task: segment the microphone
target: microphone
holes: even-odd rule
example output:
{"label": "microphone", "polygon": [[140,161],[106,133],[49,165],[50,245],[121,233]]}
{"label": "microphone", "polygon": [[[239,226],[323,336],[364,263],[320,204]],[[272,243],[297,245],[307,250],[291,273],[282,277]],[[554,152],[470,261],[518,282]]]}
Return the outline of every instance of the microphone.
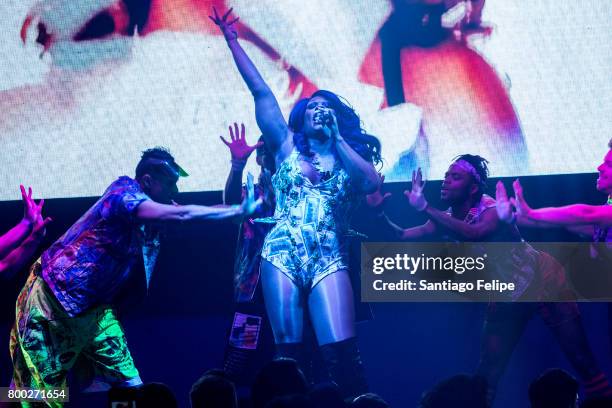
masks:
{"label": "microphone", "polygon": [[318,109],[315,115],[315,122],[319,123],[324,126],[331,127],[333,123],[333,118],[331,112],[327,110],[324,110]]}

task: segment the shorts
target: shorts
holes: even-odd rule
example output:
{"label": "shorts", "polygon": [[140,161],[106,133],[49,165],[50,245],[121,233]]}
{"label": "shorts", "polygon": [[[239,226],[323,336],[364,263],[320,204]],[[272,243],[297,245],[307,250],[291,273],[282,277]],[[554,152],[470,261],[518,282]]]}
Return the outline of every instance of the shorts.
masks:
{"label": "shorts", "polygon": [[[99,306],[75,317],[68,316],[43,280],[38,274],[40,270],[40,260],[31,267],[31,272],[24,287],[18,297],[16,307],[16,321],[10,336],[10,352],[14,367],[13,382],[16,387],[28,387],[40,389],[65,386],[67,374],[81,355],[92,366],[96,380],[112,386],[128,387],[141,385],[142,383],[126,343],[124,332],[111,307],[107,305]],[[61,404],[49,402],[50,407],[61,407]]]}
{"label": "shorts", "polygon": [[322,279],[331,274],[343,270],[349,270],[344,257],[337,258],[331,261],[324,259],[312,262],[307,262],[307,266],[303,268],[295,268],[293,263],[286,263],[275,257],[268,259],[262,258],[277,268],[282,273],[286,276],[300,289],[310,292]]}

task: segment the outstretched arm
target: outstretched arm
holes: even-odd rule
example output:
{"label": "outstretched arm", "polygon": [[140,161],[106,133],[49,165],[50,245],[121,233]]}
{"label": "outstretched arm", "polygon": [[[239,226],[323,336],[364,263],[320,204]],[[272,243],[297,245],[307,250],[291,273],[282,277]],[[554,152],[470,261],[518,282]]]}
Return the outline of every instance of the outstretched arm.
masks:
{"label": "outstretched arm", "polygon": [[224,35],[236,65],[242,77],[254,98],[255,104],[256,119],[259,127],[264,136],[264,140],[272,153],[281,160],[289,154],[292,148],[292,140],[288,137],[289,129],[280,109],[276,98],[249,57],[239,43],[233,24],[238,21],[238,18],[228,21],[228,17],[232,10],[230,8],[221,18],[213,7],[214,15],[209,17],[220,29]]}
{"label": "outstretched arm", "polygon": [[[561,226],[541,221],[537,221],[518,214],[515,210],[514,205],[517,202],[508,198],[507,192],[502,182],[498,181],[496,185],[496,209],[500,220],[507,223],[511,223],[516,222],[518,226],[530,228],[550,228],[561,227]],[[572,233],[583,236],[592,236],[594,232],[594,228],[593,225],[582,224],[580,225],[569,225],[565,226],[566,230]],[[523,206],[529,207],[528,206],[523,197]]]}
{"label": "outstretched arm", "polygon": [[593,225],[608,226],[612,225],[612,206],[608,205],[597,205],[576,204],[560,207],[552,207],[536,209],[532,209],[525,200],[522,187],[519,181],[515,179],[513,186],[515,193],[515,198],[511,200],[516,209],[519,218],[523,217],[529,221],[540,223],[545,223],[564,227],[576,225]]}
{"label": "outstretched arm", "polygon": [[158,203],[151,200],[147,200],[140,204],[137,211],[137,218],[141,220],[152,221],[187,221],[201,219],[222,219],[234,217],[242,215],[241,207],[237,205],[229,206],[224,205],[220,206],[184,205],[170,205]]}
{"label": "outstretched arm", "polygon": [[415,173],[413,171],[411,191],[405,191],[404,194],[408,198],[410,205],[418,211],[425,211],[431,220],[436,224],[446,228],[465,239],[472,240],[480,240],[493,232],[498,228],[499,220],[497,213],[493,208],[484,211],[479,221],[473,224],[469,224],[453,217],[449,214],[445,212],[429,206],[423,192],[425,184],[420,167]]}
{"label": "outstretched arm", "polygon": [[386,224],[393,230],[397,238],[404,240],[413,240],[422,238],[433,235],[436,230],[435,224],[429,220],[424,224],[419,226],[408,228],[403,228],[397,225],[390,220],[387,215],[383,213],[381,217]]}
{"label": "outstretched arm", "polygon": [[420,226],[405,229],[395,224],[385,213],[383,209],[385,203],[392,195],[390,192],[382,193],[381,188],[384,183],[385,176],[379,173],[379,184],[376,190],[372,193],[366,195],[366,204],[377,213],[378,218],[391,230],[398,239],[406,240],[417,239],[434,234],[436,230],[434,222],[428,221]]}
{"label": "outstretched arm", "polygon": [[158,203],[151,200],[147,200],[141,203],[137,209],[136,216],[139,220],[146,221],[172,221],[211,220],[218,220],[235,217],[247,216],[253,213],[261,203],[261,199],[256,201],[254,199],[254,189],[253,176],[249,173],[247,177],[247,194],[241,205],[226,206],[226,205],[213,206],[191,205],[170,205]]}
{"label": "outstretched arm", "polygon": [[499,223],[499,219],[495,210],[491,208],[483,212],[479,222],[473,224],[469,224],[461,220],[455,218],[443,211],[428,206],[425,211],[435,223],[445,227],[461,237],[468,240],[481,240],[495,231],[498,227]]}
{"label": "outstretched arm", "polygon": [[536,209],[531,209],[522,216],[531,221],[547,223],[551,225],[564,226],[591,225],[612,226],[612,206],[606,205],[602,205],[598,206],[582,204],[574,204],[561,207],[552,207]]}

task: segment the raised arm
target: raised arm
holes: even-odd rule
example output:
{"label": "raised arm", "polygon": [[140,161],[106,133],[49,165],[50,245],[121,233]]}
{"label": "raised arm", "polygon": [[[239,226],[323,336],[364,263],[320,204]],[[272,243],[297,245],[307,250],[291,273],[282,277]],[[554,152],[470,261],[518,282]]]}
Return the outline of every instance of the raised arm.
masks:
{"label": "raised arm", "polygon": [[45,235],[48,223],[52,221],[49,217],[43,219],[42,211],[44,200],[40,200],[38,204],[31,198],[31,189],[28,189],[28,194],[26,195],[24,187],[21,186],[22,195],[25,207],[24,213],[24,217],[31,225],[31,233],[28,231],[23,239],[9,251],[0,257],[0,278],[7,279],[11,278],[14,274],[23,268],[32,258]]}
{"label": "raised arm", "polygon": [[225,38],[239,72],[254,98],[255,104],[256,119],[268,147],[278,160],[287,156],[291,151],[293,144],[289,129],[280,109],[276,98],[249,57],[239,43],[236,30],[232,25],[237,22],[238,18],[228,21],[228,17],[232,10],[230,8],[221,18],[213,7],[214,16],[208,16],[221,30]]}
{"label": "raised arm", "polygon": [[28,191],[27,195],[23,185],[20,185],[21,194],[24,207],[24,214],[21,221],[7,232],[0,237],[0,260],[8,254],[14,249],[18,247],[29,235],[35,222],[36,222],[37,215],[40,211],[45,200],[43,200],[37,205],[32,198],[32,189],[28,187]]}

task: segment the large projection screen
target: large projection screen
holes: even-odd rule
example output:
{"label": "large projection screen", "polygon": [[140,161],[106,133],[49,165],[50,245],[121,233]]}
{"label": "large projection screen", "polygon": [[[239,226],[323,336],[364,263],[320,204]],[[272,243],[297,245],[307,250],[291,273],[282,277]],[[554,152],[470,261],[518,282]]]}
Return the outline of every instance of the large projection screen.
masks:
{"label": "large projection screen", "polygon": [[[178,184],[181,191],[222,190],[230,167],[228,149],[219,139],[233,122],[245,123],[249,142],[254,143],[260,134],[255,121],[253,100],[236,69],[224,40],[207,16],[215,5],[220,11],[234,6],[242,44],[276,95],[286,118],[295,102],[318,89],[329,89],[345,97],[360,114],[365,129],[382,140],[386,181],[407,181],[413,168],[421,166],[429,179],[441,179],[452,157],[464,153],[480,154],[489,160],[493,177],[594,172],[612,135],[612,37],[610,33],[612,2],[599,0],[561,1],[546,0],[534,1],[486,0],[482,14],[484,30],[477,30],[470,35],[453,35],[452,26],[464,16],[467,3],[460,1],[442,16],[442,28],[448,27],[449,36],[435,41],[418,37],[419,30],[398,29],[394,39],[390,24],[434,24],[427,12],[416,19],[403,6],[414,1],[357,0],[224,0],[1,0],[0,5],[0,154],[2,158],[0,200],[18,199],[18,184],[29,184],[40,197],[98,196],[117,175],[131,175],[143,149],[165,145],[191,175]],[[404,100],[387,100],[394,79],[383,75],[383,63],[397,71]]]}

